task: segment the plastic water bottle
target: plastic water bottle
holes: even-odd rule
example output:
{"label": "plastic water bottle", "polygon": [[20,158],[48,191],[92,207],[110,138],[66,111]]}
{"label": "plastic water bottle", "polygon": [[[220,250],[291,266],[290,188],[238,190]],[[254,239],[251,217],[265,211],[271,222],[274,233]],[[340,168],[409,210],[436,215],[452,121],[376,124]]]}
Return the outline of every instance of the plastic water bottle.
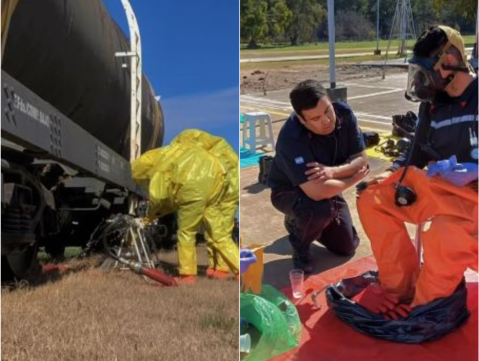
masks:
{"label": "plastic water bottle", "polygon": [[240,336],[240,352],[243,353],[250,353],[251,351],[251,339],[250,335],[246,333],[247,334],[241,335]]}

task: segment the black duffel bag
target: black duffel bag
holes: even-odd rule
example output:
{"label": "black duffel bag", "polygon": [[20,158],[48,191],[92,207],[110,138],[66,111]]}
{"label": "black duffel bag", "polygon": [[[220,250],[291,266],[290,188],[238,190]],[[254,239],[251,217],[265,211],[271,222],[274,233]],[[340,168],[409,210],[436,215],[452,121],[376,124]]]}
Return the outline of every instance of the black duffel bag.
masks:
{"label": "black duffel bag", "polygon": [[266,186],[267,186],[268,179],[273,159],[273,157],[271,156],[266,156],[266,155],[260,157],[258,162],[259,164],[260,171],[259,172],[258,179],[258,183],[262,184]]}
{"label": "black duffel bag", "polygon": [[362,132],[363,138],[366,148],[367,148],[378,145],[380,140],[379,134],[376,132]]}
{"label": "black duffel bag", "polygon": [[370,271],[359,276],[342,280],[336,284],[326,288],[326,296],[329,307],[339,318],[360,332],[379,338],[396,342],[416,344],[437,339],[458,328],[466,321],[470,314],[467,308],[467,288],[464,280],[451,296],[434,300],[428,304],[416,307],[412,310],[408,317],[398,320],[385,320],[382,315],[370,312],[351,299],[372,283],[378,283],[378,272]]}
{"label": "black duffel bag", "polygon": [[404,115],[392,115],[392,124],[393,128],[392,133],[393,136],[402,137],[408,138],[408,139],[412,140],[414,136],[418,121],[417,115],[413,111],[409,111]]}

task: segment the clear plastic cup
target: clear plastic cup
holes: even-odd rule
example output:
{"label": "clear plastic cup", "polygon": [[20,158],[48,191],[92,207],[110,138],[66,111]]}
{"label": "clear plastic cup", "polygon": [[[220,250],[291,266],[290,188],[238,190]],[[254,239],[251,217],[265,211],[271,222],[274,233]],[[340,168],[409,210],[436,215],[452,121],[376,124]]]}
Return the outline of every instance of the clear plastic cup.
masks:
{"label": "clear plastic cup", "polygon": [[240,352],[243,353],[250,353],[251,351],[251,339],[250,335],[246,333],[247,334],[241,335],[240,336]]}
{"label": "clear plastic cup", "polygon": [[304,293],[303,289],[304,283],[304,271],[300,269],[294,269],[289,272],[289,273],[292,291],[293,297],[297,299],[303,297]]}

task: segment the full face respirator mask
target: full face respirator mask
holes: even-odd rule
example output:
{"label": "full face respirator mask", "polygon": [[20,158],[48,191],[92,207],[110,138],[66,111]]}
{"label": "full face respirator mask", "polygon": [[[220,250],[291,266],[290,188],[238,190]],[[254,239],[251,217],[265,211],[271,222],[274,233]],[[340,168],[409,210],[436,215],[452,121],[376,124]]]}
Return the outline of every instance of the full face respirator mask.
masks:
{"label": "full face respirator mask", "polygon": [[[448,41],[437,53],[429,57],[423,57],[415,55],[408,60],[409,64],[406,97],[409,101],[417,102],[421,101],[426,102],[433,102],[436,97],[441,93],[445,92],[452,83],[457,72],[470,72],[472,69],[465,56],[464,43],[459,33],[455,30],[446,26],[438,26],[446,34]],[[455,53],[459,61],[459,65],[446,65],[445,60],[448,53]],[[440,69],[445,70],[450,70],[453,72],[444,79],[441,75]]]}
{"label": "full face respirator mask", "polygon": [[424,58],[415,56],[409,60],[408,80],[407,85],[406,98],[411,101],[416,102],[422,101],[431,102],[435,99],[438,93],[444,92],[447,87],[455,77],[451,73],[447,78],[443,79],[440,74],[439,67],[442,67],[442,62],[439,64],[439,59],[433,58]]}

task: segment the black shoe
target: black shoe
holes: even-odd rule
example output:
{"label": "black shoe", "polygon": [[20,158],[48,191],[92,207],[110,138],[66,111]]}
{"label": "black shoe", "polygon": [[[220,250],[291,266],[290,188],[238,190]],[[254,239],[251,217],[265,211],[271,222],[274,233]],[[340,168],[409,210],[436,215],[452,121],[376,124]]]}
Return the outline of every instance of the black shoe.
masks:
{"label": "black shoe", "polygon": [[293,263],[295,268],[297,269],[301,269],[306,274],[310,274],[313,272],[313,268],[310,255],[306,252],[301,252],[295,249],[293,249]]}

